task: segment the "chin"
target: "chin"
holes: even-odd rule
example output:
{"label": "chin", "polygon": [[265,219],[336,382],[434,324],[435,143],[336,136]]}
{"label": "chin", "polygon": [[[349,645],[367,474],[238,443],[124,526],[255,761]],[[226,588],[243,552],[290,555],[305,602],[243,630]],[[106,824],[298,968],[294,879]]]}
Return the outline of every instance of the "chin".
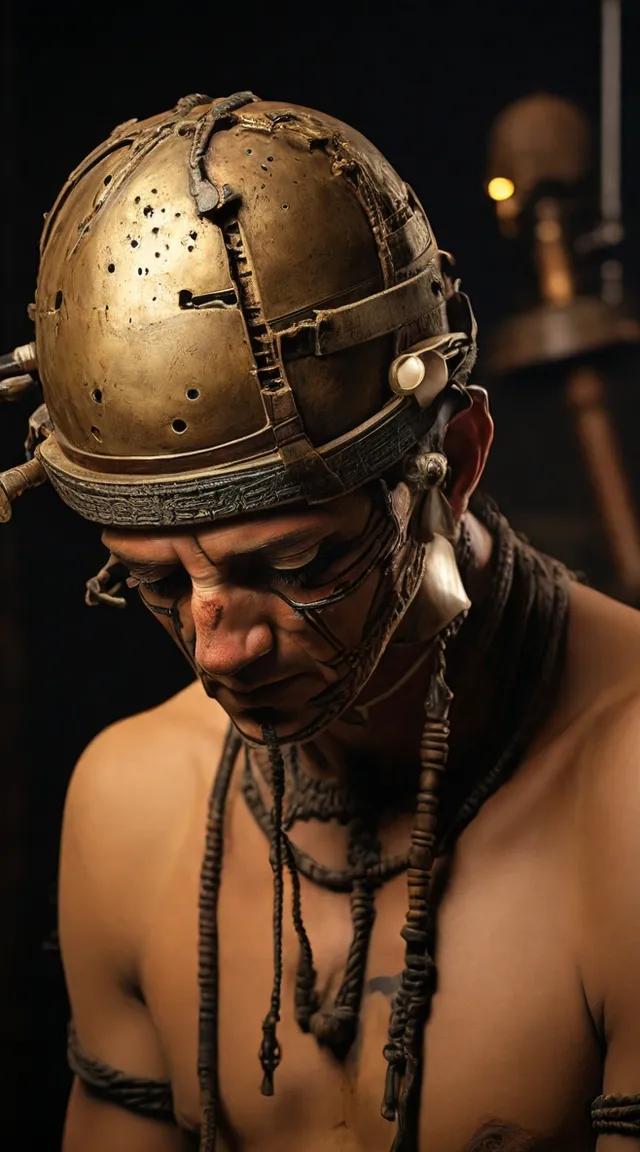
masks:
{"label": "chin", "polygon": [[267,725],[274,728],[279,744],[295,743],[300,735],[310,727],[322,727],[317,709],[308,706],[296,709],[264,708],[239,712],[229,712],[230,719],[243,737],[251,744],[264,746],[263,726]]}

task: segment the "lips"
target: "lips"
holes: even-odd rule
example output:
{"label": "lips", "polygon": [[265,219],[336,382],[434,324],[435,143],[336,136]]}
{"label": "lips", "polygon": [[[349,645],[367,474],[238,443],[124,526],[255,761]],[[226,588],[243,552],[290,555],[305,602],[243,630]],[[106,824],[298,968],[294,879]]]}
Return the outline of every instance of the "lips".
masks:
{"label": "lips", "polygon": [[311,678],[307,674],[298,673],[293,675],[276,680],[248,691],[232,689],[223,685],[219,687],[217,694],[219,702],[224,706],[224,697],[230,697],[234,703],[233,711],[240,712],[249,712],[259,708],[275,706],[283,702],[283,696],[287,695],[287,704],[292,704],[291,698],[293,688],[303,688],[305,702],[308,698],[309,688],[303,683]]}

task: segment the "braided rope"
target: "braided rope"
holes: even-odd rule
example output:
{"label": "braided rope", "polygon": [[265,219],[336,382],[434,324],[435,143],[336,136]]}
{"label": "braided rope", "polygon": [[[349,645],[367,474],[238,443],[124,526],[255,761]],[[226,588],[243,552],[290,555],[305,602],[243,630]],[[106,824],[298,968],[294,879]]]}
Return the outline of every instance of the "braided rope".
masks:
{"label": "braided rope", "polygon": [[199,995],[199,1027],[198,1072],[203,1120],[199,1152],[215,1152],[220,1097],[219,1086],[218,1019],[219,977],[218,935],[217,914],[222,872],[224,841],[224,817],[229,786],[241,741],[234,729],[229,728],[220,765],[210,797],[205,852],[201,873],[199,905],[199,958],[198,973]]}
{"label": "braided rope", "polygon": [[259,1057],[263,1071],[262,1094],[266,1096],[274,1095],[274,1073],[281,1060],[281,1049],[277,1037],[277,1024],[280,1019],[280,1010],[283,960],[282,954],[284,866],[285,855],[283,825],[283,805],[285,786],[284,759],[274,729],[265,725],[262,730],[264,740],[268,750],[273,782],[273,804],[271,820],[273,830],[271,858],[274,876],[274,910],[273,917],[274,975],[270,1006],[262,1024],[263,1037]]}
{"label": "braided rope", "polygon": [[382,1116],[391,1121],[397,1118],[397,1130],[391,1152],[408,1152],[413,1145],[408,1135],[408,1122],[420,1061],[420,1041],[434,986],[435,965],[429,951],[431,931],[430,895],[437,836],[438,796],[441,776],[447,765],[449,729],[448,718],[452,694],[445,681],[445,655],[447,640],[462,622],[460,617],[439,639],[437,659],[425,708],[426,716],[420,747],[421,770],[416,809],[411,835],[408,875],[408,912],[401,934],[406,943],[405,962],[400,985],[392,1010],[387,1043],[383,1051],[388,1066],[382,1104]]}
{"label": "braided rope", "polygon": [[629,1135],[640,1137],[640,1095],[611,1094],[598,1096],[593,1102],[591,1108],[592,1127],[598,1134],[610,1134]]}

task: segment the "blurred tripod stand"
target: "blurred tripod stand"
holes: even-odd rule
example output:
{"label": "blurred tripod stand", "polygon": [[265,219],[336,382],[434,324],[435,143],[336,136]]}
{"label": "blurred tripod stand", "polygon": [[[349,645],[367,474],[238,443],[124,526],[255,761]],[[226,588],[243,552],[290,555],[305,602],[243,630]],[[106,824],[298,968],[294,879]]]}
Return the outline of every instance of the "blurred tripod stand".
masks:
{"label": "blurred tripod stand", "polygon": [[[487,189],[495,204],[501,233],[518,241],[524,249],[522,288],[528,306],[502,322],[494,333],[488,360],[489,377],[503,382],[523,371],[557,364],[565,368],[563,392],[616,578],[615,595],[640,607],[640,526],[617,435],[607,403],[606,353],[620,345],[640,343],[640,324],[625,311],[622,301],[622,268],[617,252],[622,236],[619,193],[602,197],[602,221],[588,232],[580,231],[589,209],[589,126],[584,114],[571,103],[554,96],[538,95],[518,101],[499,116],[492,130],[489,152],[490,173]],[[607,153],[602,168],[612,161]]]}

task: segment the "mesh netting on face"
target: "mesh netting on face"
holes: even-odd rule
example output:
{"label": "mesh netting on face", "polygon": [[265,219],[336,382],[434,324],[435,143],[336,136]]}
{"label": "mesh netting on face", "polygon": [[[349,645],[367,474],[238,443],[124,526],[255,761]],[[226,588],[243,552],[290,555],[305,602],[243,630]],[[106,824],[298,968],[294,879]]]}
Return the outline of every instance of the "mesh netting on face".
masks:
{"label": "mesh netting on face", "polygon": [[[333,556],[319,557],[320,564],[314,568],[315,560],[307,568],[303,581],[300,573],[294,574],[296,585],[291,586],[291,572],[271,572],[266,590],[277,598],[322,641],[329,654],[322,662],[332,681],[308,703],[313,717],[287,736],[291,740],[304,740],[324,729],[351,705],[375,669],[394,631],[417,591],[424,567],[424,548],[408,538],[409,503],[396,500],[382,481],[372,487],[370,513],[357,540],[338,542]],[[196,633],[192,615],[188,609],[190,593],[187,587],[173,597],[162,589],[162,580],[147,584],[138,583],[141,597],[152,613],[164,619],[178,644],[209,692],[213,694],[215,681],[196,659]],[[328,624],[327,611],[366,588],[368,582],[372,592],[360,638],[355,645],[347,646],[335,626]]]}

